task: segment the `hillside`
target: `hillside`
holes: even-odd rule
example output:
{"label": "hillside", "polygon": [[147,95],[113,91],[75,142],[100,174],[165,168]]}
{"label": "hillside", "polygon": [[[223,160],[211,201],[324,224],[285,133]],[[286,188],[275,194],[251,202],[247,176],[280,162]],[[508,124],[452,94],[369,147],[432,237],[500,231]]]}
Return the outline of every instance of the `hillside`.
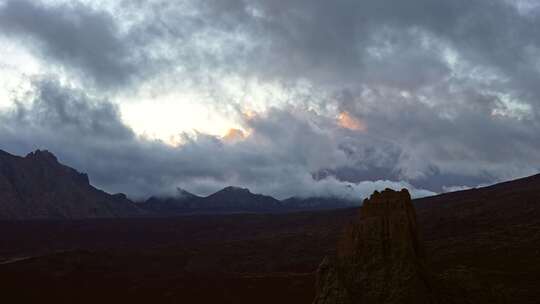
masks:
{"label": "hillside", "polygon": [[57,219],[64,218],[69,219],[88,218],[138,216],[144,213],[122,194],[111,195],[95,188],[90,183],[87,175],[59,163],[56,157],[51,152],[38,150],[23,157],[15,156],[0,150],[0,219]]}

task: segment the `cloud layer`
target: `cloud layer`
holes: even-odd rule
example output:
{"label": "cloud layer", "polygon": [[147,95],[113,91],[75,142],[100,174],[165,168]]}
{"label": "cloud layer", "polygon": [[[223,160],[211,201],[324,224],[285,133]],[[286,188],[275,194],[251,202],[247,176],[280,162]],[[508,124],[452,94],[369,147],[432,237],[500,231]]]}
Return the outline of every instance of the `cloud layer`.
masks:
{"label": "cloud layer", "polygon": [[417,195],[429,195],[429,191],[417,190],[407,183],[381,180],[352,183],[339,180],[333,176],[313,176],[320,168],[331,169],[347,165],[348,156],[332,133],[340,131],[339,126],[316,115],[289,109],[273,109],[261,116],[245,117],[245,123],[250,127],[250,134],[245,138],[233,140],[202,134],[193,135],[183,134],[183,145],[173,147],[163,142],[138,136],[121,121],[117,108],[108,101],[97,100],[76,89],[62,86],[58,81],[41,80],[34,82],[34,88],[27,96],[31,103],[20,103],[14,110],[1,114],[0,141],[12,151],[20,153],[39,148],[47,148],[58,152],[60,159],[68,164],[89,171],[93,183],[111,191],[123,191],[140,198],[155,193],[171,193],[178,186],[203,194],[208,194],[230,184],[248,186],[254,191],[273,194],[281,198],[297,195],[336,195],[357,198],[384,187],[408,187]]}
{"label": "cloud layer", "polygon": [[[209,1],[123,1],[116,3],[13,0],[0,2],[0,39],[27,51],[40,63],[40,72],[24,76],[26,86],[9,95],[12,106],[0,114],[0,148],[19,153],[38,147],[51,149],[69,164],[89,172],[94,182],[108,190],[128,192],[132,197],[172,191],[178,186],[204,194],[227,184],[246,186],[259,192],[281,196],[338,193],[346,195],[363,195],[379,186],[408,187],[436,192],[478,185],[535,173],[540,169],[539,83],[540,79],[540,10],[528,1],[439,0],[389,1],[262,1],[221,0]],[[183,145],[175,146],[133,132],[137,128],[123,121],[120,109],[144,95],[158,99],[165,92],[195,92],[204,106],[234,119],[243,130],[232,130],[223,138],[202,133],[178,133]],[[245,109],[257,108],[252,114]]]}

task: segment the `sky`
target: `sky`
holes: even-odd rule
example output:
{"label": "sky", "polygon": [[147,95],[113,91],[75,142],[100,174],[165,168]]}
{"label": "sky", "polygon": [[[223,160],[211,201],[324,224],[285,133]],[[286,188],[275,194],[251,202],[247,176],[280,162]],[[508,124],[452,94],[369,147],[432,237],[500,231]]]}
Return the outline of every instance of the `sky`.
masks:
{"label": "sky", "polygon": [[0,149],[22,155],[39,148],[54,152],[62,162],[89,174],[92,184],[109,192],[122,192],[133,198],[174,194],[178,187],[204,196],[228,185],[246,187],[255,192],[285,198],[290,196],[335,195],[360,199],[376,189],[407,187],[415,197],[479,186],[538,173],[540,169],[540,32],[540,5],[534,0],[419,0],[402,1],[374,0],[357,1],[293,0],[170,0],[130,1],[0,0]]}

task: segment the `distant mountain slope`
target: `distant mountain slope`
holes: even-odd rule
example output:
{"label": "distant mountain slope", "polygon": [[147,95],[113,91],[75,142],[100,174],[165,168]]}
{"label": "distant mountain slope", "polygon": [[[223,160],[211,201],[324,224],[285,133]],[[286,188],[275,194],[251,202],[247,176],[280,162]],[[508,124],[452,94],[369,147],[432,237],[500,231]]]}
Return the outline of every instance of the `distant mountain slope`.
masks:
{"label": "distant mountain slope", "polygon": [[89,184],[88,176],[58,162],[57,158],[51,152],[38,150],[29,154],[25,157],[19,157],[0,150],[0,219],[29,219],[52,218],[70,218],[125,217],[141,215],[142,211],[122,194],[111,195],[95,188]]}
{"label": "distant mountain slope", "polygon": [[205,198],[197,207],[217,211],[221,210],[240,211],[269,211],[279,209],[282,205],[280,201],[270,196],[255,194],[244,188],[229,186]]}
{"label": "distant mountain slope", "polygon": [[201,197],[193,194],[182,189],[178,189],[177,195],[169,197],[151,197],[144,202],[137,204],[143,209],[155,215],[162,216],[170,216],[188,213],[219,213],[242,212],[287,212],[305,210],[317,210],[347,208],[352,207],[359,206],[360,200],[356,202],[340,198],[324,197],[309,197],[305,198],[293,197],[280,201],[270,196],[252,193],[249,189],[230,186],[221,190],[206,197]]}
{"label": "distant mountain slope", "polygon": [[185,213],[219,213],[242,212],[267,212],[284,210],[280,201],[270,196],[255,194],[244,188],[229,186],[206,197],[197,196],[179,188],[178,195],[171,197],[152,197],[144,202],[139,204],[140,207],[156,215],[168,216]]}
{"label": "distant mountain slope", "polygon": [[427,231],[438,231],[446,229],[451,229],[467,231],[478,230],[488,227],[494,223],[514,224],[533,223],[540,222],[540,174],[501,183],[490,186],[448,193],[414,200],[419,216],[429,226]]}
{"label": "distant mountain slope", "polygon": [[[422,237],[425,241],[430,255],[430,259],[435,271],[440,272],[446,271],[450,265],[460,265],[456,274],[462,271],[470,272],[488,282],[507,298],[506,303],[537,303],[540,296],[540,222],[540,174],[527,177],[486,187],[443,194],[413,201],[416,207],[419,224],[422,229]],[[474,282],[464,281],[471,289],[475,286]],[[470,302],[472,303],[492,303],[494,302]]]}

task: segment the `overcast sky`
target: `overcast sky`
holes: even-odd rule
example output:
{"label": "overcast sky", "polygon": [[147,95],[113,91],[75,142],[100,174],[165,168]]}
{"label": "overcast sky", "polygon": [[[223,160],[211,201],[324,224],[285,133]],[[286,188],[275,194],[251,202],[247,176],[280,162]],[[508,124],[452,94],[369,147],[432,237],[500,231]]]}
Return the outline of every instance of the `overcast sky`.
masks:
{"label": "overcast sky", "polygon": [[411,0],[407,1],[247,0],[124,1],[0,0],[0,149],[22,155],[38,148],[53,151],[63,163],[89,173],[92,184],[111,192],[124,192],[133,198],[172,193],[179,187],[204,195],[228,185],[247,187],[253,191],[283,198],[295,195],[343,195],[359,198],[380,187],[408,188],[417,196],[483,185],[537,173],[540,169],[540,5],[534,0]]}

